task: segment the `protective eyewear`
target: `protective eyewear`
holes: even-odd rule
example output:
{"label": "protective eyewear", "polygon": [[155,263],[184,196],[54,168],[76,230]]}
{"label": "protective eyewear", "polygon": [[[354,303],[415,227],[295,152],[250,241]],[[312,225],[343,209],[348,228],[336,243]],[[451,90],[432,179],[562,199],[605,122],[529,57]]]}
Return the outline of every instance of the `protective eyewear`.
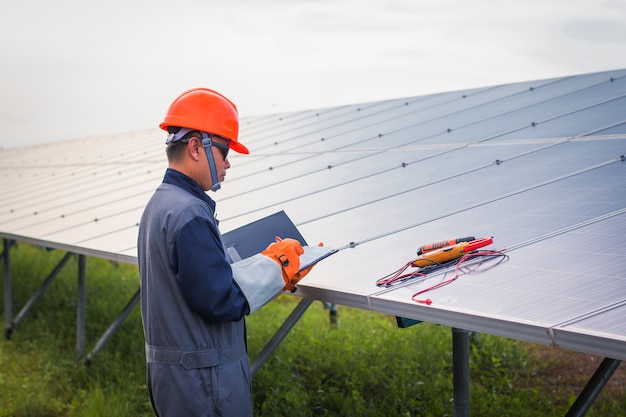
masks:
{"label": "protective eyewear", "polygon": [[219,143],[215,141],[212,141],[212,146],[213,146],[219,149],[223,157],[224,162],[227,158],[228,153],[230,148],[229,144],[225,144]]}
{"label": "protective eyewear", "polygon": [[[228,142],[229,142],[229,143],[225,144],[219,143],[214,140],[211,140],[211,146],[213,146],[219,149],[221,154],[222,154],[224,161],[226,160],[230,149],[230,145],[229,147],[230,140],[216,135],[210,135],[211,139],[219,138]],[[179,140],[179,142],[184,144],[188,143],[188,142],[190,138],[184,138],[186,139]],[[196,139],[200,140],[200,138],[194,136],[192,137],[196,137]]]}

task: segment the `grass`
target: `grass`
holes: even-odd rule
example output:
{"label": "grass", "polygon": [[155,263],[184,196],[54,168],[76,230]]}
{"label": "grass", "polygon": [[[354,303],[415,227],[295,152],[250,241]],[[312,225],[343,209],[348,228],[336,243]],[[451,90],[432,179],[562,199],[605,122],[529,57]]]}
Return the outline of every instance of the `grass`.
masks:
{"label": "grass", "polygon": [[[329,313],[320,302],[314,302],[267,363],[259,370],[253,381],[255,416],[452,416],[451,330],[447,328],[425,323],[399,330],[393,317],[340,306],[337,324],[330,324]],[[139,312],[137,307],[89,367],[75,356],[75,332],[77,261],[72,259],[15,331],[10,341],[0,340],[0,416],[22,417],[31,416],[148,416],[152,414],[145,384],[143,348],[144,344]],[[557,360],[543,360],[529,344],[493,336],[472,334],[470,340],[471,404],[472,416],[530,416],[565,415],[582,386],[550,389],[550,376],[567,367]],[[88,351],[137,289],[138,279],[135,267],[88,257],[87,266],[87,347]],[[11,252],[14,316],[30,297],[64,254],[20,243]],[[250,357],[254,358],[299,301],[296,297],[282,296],[248,318]],[[601,395],[587,416],[622,416],[626,397],[623,387]]]}

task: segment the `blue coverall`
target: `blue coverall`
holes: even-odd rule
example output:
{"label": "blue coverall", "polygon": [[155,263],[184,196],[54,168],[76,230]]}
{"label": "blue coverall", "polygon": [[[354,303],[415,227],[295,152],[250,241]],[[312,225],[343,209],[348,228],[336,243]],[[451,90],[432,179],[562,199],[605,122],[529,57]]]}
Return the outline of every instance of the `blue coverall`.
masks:
{"label": "blue coverall", "polygon": [[163,182],[157,189],[144,210],[139,227],[138,246],[142,321],[146,343],[147,381],[153,407],[158,417],[183,416],[252,416],[251,378],[247,354],[245,322],[244,317],[278,294],[284,284],[280,267],[277,263],[267,257],[259,255],[232,265],[228,261],[215,218],[215,203],[194,180],[175,170],[167,169]]}

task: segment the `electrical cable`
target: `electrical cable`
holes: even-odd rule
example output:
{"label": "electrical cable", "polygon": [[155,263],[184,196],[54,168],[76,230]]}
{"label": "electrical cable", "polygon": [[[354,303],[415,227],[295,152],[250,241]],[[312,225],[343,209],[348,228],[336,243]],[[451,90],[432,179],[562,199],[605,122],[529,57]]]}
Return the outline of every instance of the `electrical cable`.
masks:
{"label": "electrical cable", "polygon": [[[447,285],[458,279],[461,271],[461,266],[469,260],[479,258],[480,262],[476,263],[478,268],[485,262],[491,259],[498,259],[498,262],[494,265],[492,267],[497,265],[504,261],[508,260],[509,256],[503,253],[506,249],[499,250],[487,250],[471,252],[463,256],[459,259],[455,261],[455,275],[451,278],[447,279],[429,287],[414,293],[411,298],[414,302],[431,305],[433,301],[429,298],[424,299],[416,298],[420,295]],[[468,273],[473,272],[468,269],[463,273]],[[488,258],[485,260],[480,258]]]}
{"label": "electrical cable", "polygon": [[376,285],[379,286],[389,287],[415,278],[426,278],[429,272],[448,266],[455,261],[451,261],[443,263],[439,263],[433,260],[422,258],[422,260],[427,260],[433,263],[432,265],[422,267],[418,270],[410,273],[402,274],[408,267],[412,266],[414,261],[407,262],[404,266],[388,275],[383,277],[376,281]]}

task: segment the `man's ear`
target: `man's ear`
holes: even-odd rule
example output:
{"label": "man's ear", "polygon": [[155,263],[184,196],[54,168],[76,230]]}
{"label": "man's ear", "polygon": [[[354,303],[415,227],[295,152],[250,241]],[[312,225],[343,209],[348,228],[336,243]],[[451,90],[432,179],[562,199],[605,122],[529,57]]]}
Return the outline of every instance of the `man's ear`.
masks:
{"label": "man's ear", "polygon": [[204,149],[200,142],[198,138],[194,137],[190,137],[188,142],[187,145],[187,150],[189,154],[194,161],[198,161],[200,158],[200,154],[198,153],[204,151]]}

